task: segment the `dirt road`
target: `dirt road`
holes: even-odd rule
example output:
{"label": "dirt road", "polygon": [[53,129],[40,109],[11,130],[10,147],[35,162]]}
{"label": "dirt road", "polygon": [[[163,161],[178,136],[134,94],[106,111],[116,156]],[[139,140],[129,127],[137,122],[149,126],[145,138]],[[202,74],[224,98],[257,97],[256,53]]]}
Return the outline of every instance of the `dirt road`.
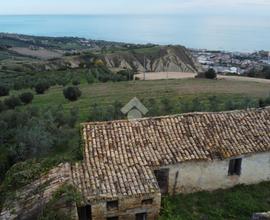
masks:
{"label": "dirt road", "polygon": [[[193,78],[198,74],[196,73],[178,72],[152,72],[144,74],[146,76],[146,80],[153,80],[170,79],[180,79]],[[270,80],[266,79],[254,78],[247,77],[233,76],[228,76],[218,75],[218,79],[230,80],[237,81],[245,81],[252,82],[265,83],[269,83],[270,85]],[[144,75],[143,73],[140,73],[135,76],[142,80],[144,79]]]}

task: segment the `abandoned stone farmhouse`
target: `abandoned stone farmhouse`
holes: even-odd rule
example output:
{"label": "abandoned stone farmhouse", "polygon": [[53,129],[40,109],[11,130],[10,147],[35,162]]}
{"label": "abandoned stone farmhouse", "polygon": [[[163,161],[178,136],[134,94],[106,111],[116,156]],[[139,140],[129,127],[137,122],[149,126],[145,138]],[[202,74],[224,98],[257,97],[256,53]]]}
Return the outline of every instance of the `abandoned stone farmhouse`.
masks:
{"label": "abandoned stone farmhouse", "polygon": [[233,187],[238,184],[252,184],[264,181],[270,181],[270,108],[216,113],[193,113],[178,115],[153,118],[147,118],[134,121],[124,120],[120,121],[89,123],[82,124],[82,131],[84,150],[84,161],[71,165],[65,165],[65,174],[61,181],[68,180],[77,188],[84,198],[83,205],[79,207],[74,206],[74,218],[85,220],[153,220],[158,219],[161,202],[161,195],[166,194],[176,194]]}
{"label": "abandoned stone farmhouse", "polygon": [[167,194],[188,193],[203,190],[212,190],[231,187],[237,184],[250,184],[270,180],[270,108],[264,109],[218,113],[197,113],[163,117],[142,119],[138,121],[119,121],[83,124],[83,139],[85,144],[84,153],[85,161],[72,167],[72,178],[74,183],[85,197],[85,207],[79,210],[80,219],[105,220],[153,220],[158,218],[161,198],[161,194]]}

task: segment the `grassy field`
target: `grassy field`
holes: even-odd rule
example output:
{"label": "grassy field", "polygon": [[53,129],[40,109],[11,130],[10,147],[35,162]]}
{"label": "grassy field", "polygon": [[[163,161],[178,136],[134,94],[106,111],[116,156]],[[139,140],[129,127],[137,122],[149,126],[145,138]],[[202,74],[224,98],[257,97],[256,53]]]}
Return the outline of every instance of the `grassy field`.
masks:
{"label": "grassy field", "polygon": [[[176,101],[180,98],[186,97],[186,98],[195,96],[201,99],[206,96],[215,95],[229,99],[231,97],[245,97],[260,98],[267,97],[270,93],[270,89],[269,84],[265,84],[261,83],[219,80],[193,79],[179,79],[175,80],[139,81],[98,83],[89,85],[84,83],[79,86],[82,91],[82,96],[77,102],[70,102],[65,99],[63,95],[63,87],[59,86],[52,87],[43,95],[36,95],[32,105],[40,107],[55,106],[61,104],[66,111],[73,107],[79,107],[80,111],[80,121],[85,121],[91,105],[96,103],[102,106],[106,106],[111,105],[114,101],[119,101],[124,104],[134,97],[138,98],[143,102],[146,100],[151,98],[156,99],[160,99],[166,97]],[[12,91],[11,94],[19,94],[23,91]]]}
{"label": "grassy field", "polygon": [[220,190],[212,192],[202,192],[185,195],[180,195],[172,197],[167,197],[163,199],[163,206],[160,220],[247,220],[251,219],[253,213],[260,212],[265,212],[270,210],[270,182],[266,182],[260,184],[249,186],[239,186],[226,190]]}

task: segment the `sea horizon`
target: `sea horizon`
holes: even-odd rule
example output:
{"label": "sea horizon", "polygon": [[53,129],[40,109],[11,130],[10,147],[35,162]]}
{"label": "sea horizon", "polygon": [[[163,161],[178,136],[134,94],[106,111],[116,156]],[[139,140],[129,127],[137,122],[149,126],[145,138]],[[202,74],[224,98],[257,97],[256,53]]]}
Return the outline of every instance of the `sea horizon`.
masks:
{"label": "sea horizon", "polygon": [[5,33],[21,34],[37,36],[54,37],[76,37],[94,40],[99,40],[137,44],[181,45],[188,48],[197,49],[217,50],[235,52],[253,52],[263,50],[270,51],[270,24],[264,16],[260,17],[256,16],[252,21],[243,15],[234,15],[230,17],[219,15],[211,15],[197,14],[193,15],[185,14],[181,15],[177,14],[153,14],[149,15],[135,14],[131,15],[123,14],[65,14],[53,14],[47,15],[43,14],[35,15],[30,14],[26,15],[0,15],[0,32]]}

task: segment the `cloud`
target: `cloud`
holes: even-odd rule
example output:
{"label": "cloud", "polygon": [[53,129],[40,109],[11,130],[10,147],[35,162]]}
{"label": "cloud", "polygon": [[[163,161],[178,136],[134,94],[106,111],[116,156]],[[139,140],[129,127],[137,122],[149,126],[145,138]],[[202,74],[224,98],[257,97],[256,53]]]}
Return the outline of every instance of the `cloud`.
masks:
{"label": "cloud", "polygon": [[173,1],[175,2],[168,1],[171,7],[184,8],[188,8],[201,7],[205,8],[216,7],[227,7],[225,8],[232,7],[243,7],[258,6],[262,6],[262,7],[266,6],[270,6],[270,1],[268,0],[207,0],[209,1],[203,0],[186,0],[182,1]]}

